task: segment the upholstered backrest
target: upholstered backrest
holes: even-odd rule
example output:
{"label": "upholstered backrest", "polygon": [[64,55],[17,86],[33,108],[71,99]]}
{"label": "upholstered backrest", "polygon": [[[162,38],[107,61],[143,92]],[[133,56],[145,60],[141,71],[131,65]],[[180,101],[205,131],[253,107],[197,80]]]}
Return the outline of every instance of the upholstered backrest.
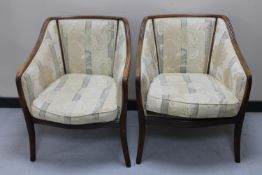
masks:
{"label": "upholstered backrest", "polygon": [[159,65],[159,73],[172,73],[176,72],[185,73],[207,73],[208,62],[210,55],[211,46],[215,23],[215,18],[203,17],[170,17],[166,18],[154,18],[153,21],[156,43]]}
{"label": "upholstered backrest", "polygon": [[65,63],[67,73],[76,73],[99,74],[112,76],[113,72],[117,32],[118,24],[117,20],[109,19],[59,19],[59,26]]}

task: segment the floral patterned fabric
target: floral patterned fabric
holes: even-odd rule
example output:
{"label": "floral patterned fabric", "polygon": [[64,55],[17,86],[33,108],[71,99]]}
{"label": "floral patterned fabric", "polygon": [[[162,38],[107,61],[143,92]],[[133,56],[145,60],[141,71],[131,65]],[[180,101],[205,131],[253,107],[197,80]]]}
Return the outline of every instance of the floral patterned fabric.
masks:
{"label": "floral patterned fabric", "polygon": [[79,73],[96,74],[107,75],[112,76],[112,73],[115,54],[115,47],[117,28],[117,20],[91,19],[67,19],[63,20],[59,20],[59,25],[62,41],[63,50],[67,73]]}
{"label": "floral patterned fabric", "polygon": [[206,118],[229,117],[233,117],[239,112],[240,102],[229,89],[220,82],[211,76],[207,74],[191,73],[165,73],[159,75],[155,77],[150,86],[148,94],[147,99],[146,109],[153,112],[188,118]]}
{"label": "floral patterned fabric", "polygon": [[214,29],[215,18],[208,18],[186,17],[177,17],[175,18],[158,18],[154,19],[156,36],[156,41],[158,52],[159,63],[160,73],[207,73],[207,65],[210,54],[212,37]]}
{"label": "floral patterned fabric", "polygon": [[55,20],[49,21],[49,23],[43,40],[40,47],[37,52],[34,58],[28,67],[23,74],[21,78],[24,95],[26,100],[27,106],[29,106],[29,112],[33,100],[51,83],[58,78],[64,74],[63,63],[62,64],[61,52],[59,42],[57,26]]}
{"label": "floral patterned fabric", "polygon": [[[141,56],[141,90],[142,102],[145,110],[145,108],[147,95],[149,88],[150,84],[154,77],[158,75],[158,65],[157,61],[156,48],[154,38],[153,25],[152,20],[148,20],[146,24],[144,38],[143,37],[143,42]],[[146,113],[146,110],[143,111]]]}
{"label": "floral patterned fabric", "polygon": [[117,88],[114,79],[108,76],[98,75],[76,74],[66,74],[54,82],[49,85],[33,102],[31,109],[33,116],[40,119],[61,123],[68,124],[75,124],[73,125],[82,124],[105,122],[112,121],[116,119],[118,111],[117,106]]}
{"label": "floral patterned fabric", "polygon": [[210,65],[210,75],[214,76],[214,77],[222,83],[241,101],[242,101],[245,89],[247,79],[244,71],[240,63],[233,46],[230,37],[225,23],[222,19],[218,19],[217,23],[217,27],[215,37],[212,55]]}

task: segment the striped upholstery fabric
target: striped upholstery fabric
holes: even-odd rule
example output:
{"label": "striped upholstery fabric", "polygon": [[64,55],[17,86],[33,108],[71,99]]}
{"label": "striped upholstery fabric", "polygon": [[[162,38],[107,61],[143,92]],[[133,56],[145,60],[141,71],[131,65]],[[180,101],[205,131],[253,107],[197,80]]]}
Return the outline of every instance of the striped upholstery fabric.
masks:
{"label": "striped upholstery fabric", "polygon": [[247,78],[237,56],[229,36],[227,28],[225,23],[222,19],[218,19],[217,23],[217,27],[215,37],[213,51],[211,59],[210,68],[210,75],[214,76],[214,77],[222,83],[241,101],[242,101],[245,89],[246,83]]}
{"label": "striped upholstery fabric", "polygon": [[115,53],[115,47],[117,28],[117,20],[91,19],[67,19],[63,20],[59,20],[59,26],[61,34],[63,50],[65,60],[66,68],[67,73],[79,73],[96,74],[107,75],[112,76],[112,72],[113,68]]}
{"label": "striped upholstery fabric", "polygon": [[56,21],[52,19],[49,23],[43,40],[40,47],[37,52],[33,60],[23,74],[21,78],[24,95],[26,100],[27,106],[31,106],[33,100],[52,82],[64,74],[64,72],[59,41],[57,28]]}
{"label": "striped upholstery fabric", "polygon": [[154,19],[156,36],[156,41],[158,52],[159,63],[160,73],[206,73],[208,60],[210,54],[212,37],[214,29],[215,18],[208,18],[186,17],[179,17],[175,18],[158,18]]}
{"label": "striped upholstery fabric", "polygon": [[113,77],[117,84],[117,86],[118,92],[117,90],[118,96],[117,94],[118,99],[117,101],[119,108],[119,110],[121,110],[122,104],[122,82],[124,71],[125,66],[126,62],[127,52],[127,45],[126,40],[125,27],[123,22],[121,21],[119,21],[119,26],[117,39],[115,56],[113,72]]}
{"label": "striped upholstery fabric", "polygon": [[[32,61],[21,77],[23,91],[29,111],[33,117],[45,120],[66,124],[76,124],[74,125],[112,121],[119,118],[122,105],[122,82],[127,56],[127,39],[125,26],[123,20],[95,19],[62,19],[57,22],[54,20],[49,21],[45,35],[40,47]],[[66,75],[63,68],[62,52],[64,54]],[[60,31],[62,43],[62,51],[60,45],[58,28]]]}
{"label": "striped upholstery fabric", "polygon": [[213,77],[207,74],[191,73],[165,73],[159,75],[153,79],[148,92],[147,99],[146,109],[153,112],[188,118],[209,118],[226,117],[230,117],[234,116],[238,113],[240,106],[240,102],[230,90],[219,81]]}
{"label": "striped upholstery fabric", "polygon": [[[144,37],[143,39],[143,43],[141,55],[141,90],[142,102],[145,110],[145,108],[147,95],[150,84],[154,77],[158,75],[158,69],[157,56],[155,44],[154,39],[153,25],[152,20],[148,20],[146,24]],[[146,113],[146,110],[143,111]]]}
{"label": "striped upholstery fabric", "polygon": [[33,116],[37,118],[50,121],[67,124],[75,124],[73,125],[83,124],[114,121],[117,117],[118,112],[117,103],[117,87],[114,79],[108,76],[98,75],[76,74],[66,74],[55,81],[48,86],[33,102],[31,109]]}

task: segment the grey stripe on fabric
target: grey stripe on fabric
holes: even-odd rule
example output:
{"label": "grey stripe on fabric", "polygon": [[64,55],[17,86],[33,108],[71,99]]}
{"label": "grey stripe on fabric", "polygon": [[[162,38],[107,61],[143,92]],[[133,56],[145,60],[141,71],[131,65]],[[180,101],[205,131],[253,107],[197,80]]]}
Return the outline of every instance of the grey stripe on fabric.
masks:
{"label": "grey stripe on fabric", "polygon": [[32,102],[34,99],[34,84],[32,82],[31,78],[29,74],[25,72],[24,75],[23,75],[27,85],[26,88],[27,86],[27,90],[29,98],[29,104],[30,102],[29,106],[31,106]]}
{"label": "grey stripe on fabric", "polygon": [[182,30],[186,29],[187,25],[187,19],[186,18],[182,18],[181,21],[181,28]]}
{"label": "grey stripe on fabric", "polygon": [[[110,90],[112,86],[112,82],[111,81],[107,81],[107,85],[106,87],[102,92],[99,98],[98,99],[97,103],[96,104],[92,113],[95,114],[99,113],[99,111],[103,106],[109,94]],[[99,114],[98,117],[99,119]]]}
{"label": "grey stripe on fabric", "polygon": [[[190,94],[195,93],[196,93],[196,89],[192,86],[192,80],[191,80],[189,75],[185,74],[183,74],[183,78],[186,84],[186,86],[188,90],[188,91]],[[199,116],[198,115],[199,108],[199,104],[194,104],[196,105],[190,105],[194,107],[190,108],[191,112],[190,110],[190,116],[195,117]]]}
{"label": "grey stripe on fabric", "polygon": [[68,56],[69,58],[68,49],[69,49],[68,46],[68,37],[66,33],[65,33],[63,34],[62,35],[62,39],[63,43],[62,41],[63,50],[64,60],[67,73],[68,72],[70,72],[69,65],[69,60]]}
{"label": "grey stripe on fabric", "polygon": [[59,82],[54,89],[54,91],[58,91],[59,90],[63,87],[66,82],[68,78],[68,76],[63,76],[59,81]]}
{"label": "grey stripe on fabric", "polygon": [[227,105],[226,104],[222,104],[220,105],[219,106],[219,110],[218,117],[220,117],[224,116],[226,111]]}
{"label": "grey stripe on fabric", "polygon": [[187,41],[188,43],[187,34],[187,19],[183,18],[182,20],[181,18],[181,32],[183,40],[182,41],[181,45],[181,49],[180,53],[181,51],[180,66],[180,72],[182,73],[186,73],[187,71],[187,57],[188,53],[186,52],[188,52],[186,46],[187,48]]}
{"label": "grey stripe on fabric", "polygon": [[[229,38],[228,37],[226,30],[222,35],[219,42],[218,47],[217,45],[218,49],[216,50],[223,50],[224,45],[224,41]],[[214,76],[216,76],[218,73],[218,66],[220,65],[214,64],[213,65],[212,71]],[[216,54],[220,54],[218,51]],[[217,57],[219,56],[214,56]]]}
{"label": "grey stripe on fabric", "polygon": [[73,102],[77,101],[81,99],[82,95],[81,91],[87,87],[89,83],[91,78],[89,76],[84,78],[80,88],[78,90],[74,96],[72,100]]}
{"label": "grey stripe on fabric", "polygon": [[[169,92],[166,93],[168,94],[164,94],[162,95],[161,108],[161,113],[163,113],[168,114],[169,102]],[[159,78],[160,83],[162,87],[164,87],[168,85],[168,83],[166,77],[164,75],[160,75]]]}
{"label": "grey stripe on fabric", "polygon": [[232,69],[233,65],[236,63],[237,59],[237,57],[235,56],[233,57],[232,57],[228,64],[228,69]]}
{"label": "grey stripe on fabric", "polygon": [[121,107],[119,106],[117,106],[117,117],[119,120],[121,113]]}
{"label": "grey stripe on fabric", "polygon": [[54,44],[49,44],[49,48],[52,56],[54,59],[57,59],[57,54],[55,49]]}
{"label": "grey stripe on fabric", "polygon": [[35,61],[35,62],[40,72],[44,69],[43,68],[42,63],[38,60]]}
{"label": "grey stripe on fabric", "polygon": [[85,77],[82,83],[81,88],[86,88],[88,85],[90,81],[91,77],[87,76],[89,77]]}
{"label": "grey stripe on fabric", "polygon": [[71,124],[71,117],[65,116],[64,117],[64,123],[69,124]]}
{"label": "grey stripe on fabric", "polygon": [[220,42],[222,42],[224,40],[228,39],[228,36],[226,31],[225,31],[222,36]]}
{"label": "grey stripe on fabric", "polygon": [[99,120],[99,113],[94,113],[96,114],[91,114],[94,116],[94,120]]}
{"label": "grey stripe on fabric", "polygon": [[196,89],[192,86],[192,82],[189,75],[185,74],[183,74],[183,78],[185,82],[189,93],[195,93],[196,91]]}
{"label": "grey stripe on fabric", "polygon": [[[54,43],[52,40],[52,44],[49,44],[49,48],[52,56],[53,61],[52,61],[54,65],[55,69],[56,75],[57,76],[61,75],[60,66],[59,68],[59,63],[58,63],[60,58],[58,57],[55,49]],[[56,60],[58,61],[55,61]]]}
{"label": "grey stripe on fabric", "polygon": [[41,107],[40,110],[39,115],[41,118],[45,118],[46,112],[50,104],[50,102],[44,102]]}
{"label": "grey stripe on fabric", "polygon": [[180,70],[181,73],[186,73],[187,71],[187,49],[181,48],[181,55]]}
{"label": "grey stripe on fabric", "polygon": [[108,51],[108,57],[112,59],[114,59],[115,48],[114,48],[116,40],[115,42],[116,35],[115,37],[115,35],[116,31],[115,33],[115,26],[113,21],[108,21],[108,29],[109,29],[107,33],[108,33],[108,47],[107,45]]}
{"label": "grey stripe on fabric", "polygon": [[205,60],[205,65],[204,69],[206,72],[208,65],[208,60],[210,55],[211,49],[212,35],[214,31],[214,22],[211,20],[205,19],[205,23],[207,24],[207,29],[205,31],[205,55],[206,59]]}
{"label": "grey stripe on fabric", "polygon": [[218,117],[224,116],[226,109],[227,105],[224,104],[224,102],[226,99],[226,98],[219,85],[218,87],[216,83],[212,81],[211,83],[214,89],[217,93],[219,97],[219,110],[217,118]]}
{"label": "grey stripe on fabric", "polygon": [[162,95],[161,109],[161,113],[168,114],[169,102],[169,95]]}
{"label": "grey stripe on fabric", "polygon": [[159,69],[160,73],[163,73],[164,71],[164,41],[165,37],[164,39],[164,34],[163,32],[159,33],[157,31],[156,37],[157,35],[157,43],[156,43],[157,45],[158,53]]}
{"label": "grey stripe on fabric", "polygon": [[243,98],[239,95],[243,95],[243,91],[245,84],[245,78],[241,76],[236,80],[235,81],[239,82],[236,87],[236,91],[234,95],[239,99]]}
{"label": "grey stripe on fabric", "polygon": [[45,39],[47,39],[52,40],[52,39],[51,35],[49,31],[47,31]]}
{"label": "grey stripe on fabric", "polygon": [[193,117],[197,117],[198,115],[199,108],[199,104],[194,104],[193,106],[195,107],[192,107],[191,112],[191,116]]}
{"label": "grey stripe on fabric", "polygon": [[143,58],[145,59],[141,59],[141,61],[145,66],[147,69],[143,70],[148,76],[150,80],[148,81],[151,81],[154,77],[154,73],[156,70],[155,71],[153,64],[152,66],[153,62],[150,62],[150,59]]}
{"label": "grey stripe on fabric", "polygon": [[86,43],[84,54],[85,54],[86,68],[86,73],[88,74],[92,74],[92,53],[91,49],[92,43],[91,35],[92,31],[92,21],[85,21],[85,34],[86,40],[84,41],[86,41],[85,45]]}

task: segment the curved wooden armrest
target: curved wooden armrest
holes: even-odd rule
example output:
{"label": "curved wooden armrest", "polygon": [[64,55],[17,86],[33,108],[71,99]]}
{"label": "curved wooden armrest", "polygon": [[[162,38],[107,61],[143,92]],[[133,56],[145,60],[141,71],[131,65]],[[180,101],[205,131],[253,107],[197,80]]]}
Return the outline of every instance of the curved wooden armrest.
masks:
{"label": "curved wooden armrest", "polygon": [[235,37],[235,34],[234,34],[232,25],[228,17],[226,16],[220,15],[219,17],[223,19],[225,21],[226,27],[227,27],[230,38],[231,41],[234,49],[241,65],[244,71],[247,78],[247,80],[246,85],[242,102],[240,109],[239,114],[244,113],[244,112],[246,109],[247,104],[249,97],[251,89],[252,81],[252,75],[250,70],[248,66],[242,53],[241,52]]}

